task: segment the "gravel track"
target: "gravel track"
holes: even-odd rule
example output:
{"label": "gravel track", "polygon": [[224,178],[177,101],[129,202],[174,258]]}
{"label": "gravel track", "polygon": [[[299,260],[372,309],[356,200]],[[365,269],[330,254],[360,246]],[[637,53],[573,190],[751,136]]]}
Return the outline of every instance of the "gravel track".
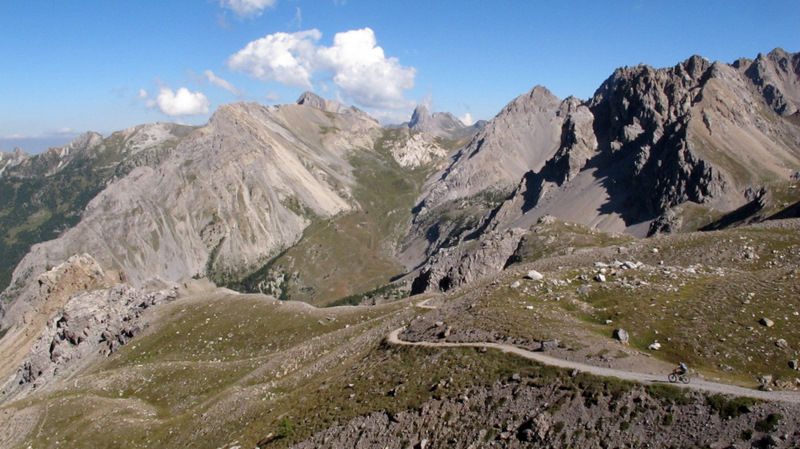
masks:
{"label": "gravel track", "polygon": [[[613,377],[645,384],[660,383],[667,383],[667,372],[660,378],[650,374],[612,369],[552,357],[540,352],[534,352],[511,345],[487,342],[454,343],[448,342],[410,342],[400,339],[399,334],[406,328],[402,327],[390,332],[387,338],[389,343],[397,345],[420,346],[437,348],[456,347],[472,347],[497,349],[506,353],[511,353],[532,360],[549,365],[569,369],[573,369],[601,376]],[[785,391],[762,391],[696,379],[692,379],[691,384],[679,386],[707,392],[754,398],[770,401],[776,401],[800,404],[800,393]]]}

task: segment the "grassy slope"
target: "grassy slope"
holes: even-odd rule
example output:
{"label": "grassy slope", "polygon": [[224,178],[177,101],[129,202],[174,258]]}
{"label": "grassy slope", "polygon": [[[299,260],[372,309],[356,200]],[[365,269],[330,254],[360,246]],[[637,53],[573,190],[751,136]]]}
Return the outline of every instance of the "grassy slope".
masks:
{"label": "grassy slope", "polygon": [[[513,422],[524,420],[515,408],[519,391],[539,395],[536,404],[549,402],[548,414],[569,424],[551,436],[576,445],[594,444],[604,438],[638,439],[635,429],[653,429],[666,412],[659,400],[693,410],[707,401],[700,395],[687,396],[670,388],[646,389],[656,402],[641,399],[643,390],[628,383],[566,373],[494,351],[393,347],[380,343],[388,331],[404,323],[445,321],[457,336],[460,330],[488,328],[500,339],[517,343],[556,338],[578,353],[584,344],[594,354],[626,359],[657,338],[666,346],[652,356],[676,363],[682,359],[704,374],[752,385],[755,374],[772,373],[783,379],[793,375],[783,367],[790,352],[776,350],[774,338],[785,338],[793,349],[800,345],[793,314],[800,285],[795,267],[800,263],[800,236],[795,227],[751,228],[641,240],[594,232],[584,227],[559,223],[542,226],[527,242],[527,256],[545,257],[536,261],[522,260],[496,278],[438,298],[443,307],[431,311],[408,307],[410,299],[380,306],[318,309],[294,302],[278,302],[259,295],[235,295],[222,292],[185,298],[157,310],[147,331],[107,359],[102,359],[58,388],[39,392],[3,408],[35,422],[18,447],[108,447],[286,447],[323,430],[375,412],[418,416],[439,402],[469,405],[463,413],[426,418],[430,431],[492,439],[504,430],[489,423],[497,417]],[[609,273],[607,283],[582,280],[581,275],[594,276],[593,261],[638,260],[653,267]],[[483,392],[506,384],[515,372],[522,376],[507,404],[492,393],[483,399]],[[527,280],[514,290],[508,286],[531,267],[545,274],[546,284]],[[624,348],[610,338],[612,328],[625,327],[632,335],[632,348]],[[593,430],[579,432],[568,423],[578,408]],[[609,423],[609,410],[631,423],[628,431]],[[762,311],[777,323],[771,329],[756,324]],[[759,259],[742,258],[739,253],[752,247]],[[678,425],[664,425],[661,431],[685,434]],[[675,423],[697,413],[674,412]],[[575,294],[580,285],[590,285],[589,293]],[[728,373],[717,365],[723,361],[735,370]],[[764,417],[753,412],[745,425]],[[450,378],[445,389],[433,387]],[[634,288],[635,278],[646,283]]]}
{"label": "grassy slope", "polygon": [[[454,294],[453,301],[471,302],[473,306],[468,312],[442,318],[457,332],[459,328],[499,331],[504,338],[525,343],[557,338],[574,351],[596,346],[596,352],[616,354],[620,347],[611,339],[613,330],[621,327],[631,334],[631,347],[672,363],[685,362],[706,376],[751,386],[765,373],[792,384],[797,373],[788,367],[788,360],[797,359],[800,342],[800,328],[796,327],[800,305],[797,300],[800,289],[800,236],[797,225],[735,229],[711,233],[666,236],[644,240],[632,240],[595,233],[580,226],[557,223],[528,239],[520,253],[528,255],[502,275],[497,283],[480,285]],[[600,270],[593,262],[611,262],[615,260],[644,262],[646,267],[629,270],[607,270],[605,283],[593,280]],[[544,273],[545,282],[524,281],[518,289],[509,286],[531,267]],[[581,249],[594,234],[596,243],[614,244],[605,250]],[[776,323],[772,328],[758,324],[761,317],[768,317]],[[646,348],[657,339],[663,345],[661,351],[651,351]],[[775,346],[778,339],[787,340],[788,349]],[[557,256],[535,261],[537,256]]]}
{"label": "grassy slope", "polygon": [[353,154],[350,158],[357,184],[352,194],[359,207],[356,211],[327,219],[314,221],[305,231],[301,240],[261,269],[228,287],[239,291],[258,292],[263,281],[281,275],[285,277],[280,298],[304,301],[319,305],[328,303],[347,296],[372,290],[389,282],[393,277],[404,273],[404,267],[395,260],[394,255],[402,237],[411,220],[411,209],[430,170],[426,168],[408,169],[399,166],[384,148],[385,140],[396,138],[397,130],[385,130],[384,138],[377,141],[374,150]]}
{"label": "grassy slope", "polygon": [[[38,426],[47,430],[30,436],[25,443],[38,447],[88,447],[186,447],[193,442],[199,447],[218,447],[228,442],[229,434],[241,432],[243,425],[253,426],[251,440],[263,437],[263,429],[277,420],[276,407],[291,407],[297,399],[289,393],[316,381],[305,376],[339,363],[352,364],[351,358],[363,350],[357,340],[399,309],[398,305],[370,308],[346,308],[317,310],[303,304],[277,302],[264,296],[217,293],[177,301],[164,307],[146,333],[107,359],[103,359],[57,390],[35,394],[10,406],[15,409],[39,410]],[[212,432],[198,441],[198,432]],[[352,353],[345,345],[352,344]],[[320,359],[329,361],[320,365]]]}

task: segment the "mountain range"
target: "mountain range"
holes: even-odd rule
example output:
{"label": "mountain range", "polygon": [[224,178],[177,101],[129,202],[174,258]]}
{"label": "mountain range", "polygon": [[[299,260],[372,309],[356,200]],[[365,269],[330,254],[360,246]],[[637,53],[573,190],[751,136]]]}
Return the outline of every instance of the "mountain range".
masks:
{"label": "mountain range", "polygon": [[[125,349],[139,340],[160,354],[173,330],[182,300],[199,307],[206,299],[215,312],[204,323],[221,316],[236,293],[269,295],[282,301],[265,303],[251,295],[240,295],[248,308],[296,322],[285,327],[310,329],[303,351],[287,343],[283,349],[324,355],[324,346],[341,360],[361,357],[385,328],[421,319],[400,305],[410,295],[437,295],[482,288],[520,264],[574,255],[582,248],[618,248],[639,241],[683,242],[679,236],[711,236],[775,220],[800,217],[800,54],[779,50],[726,64],[694,56],[669,68],[642,66],[618,68],[589,99],[559,98],[540,85],[511,101],[493,119],[468,126],[452,115],[417,107],[410,122],[385,128],[365,112],[305,92],[296,103],[274,106],[243,102],[221,106],[203,127],[161,123],[141,125],[111,134],[86,133],[68,145],[37,155],[0,153],[0,288],[0,353],[3,357],[1,406],[18,406],[40,417],[37,398],[66,388],[65,379],[89,379],[103,357],[116,363],[142,363],[152,356]],[[138,421],[151,412],[169,422],[181,407],[147,400],[148,406],[131,411]],[[0,435],[3,446],[18,447],[35,437],[20,424],[14,434]],[[254,439],[264,445],[288,443],[286,426]],[[364,307],[327,313],[295,301],[317,306],[352,304]],[[517,332],[502,326],[481,330],[481,338],[500,334]],[[773,247],[792,260],[792,242]],[[192,392],[216,408],[225,402]],[[220,319],[231,336],[238,324]],[[233,354],[215,353],[215,361],[236,358]],[[329,372],[315,364],[309,376]],[[369,363],[386,363],[372,352]],[[335,326],[338,338],[321,330]],[[243,415],[242,426],[258,421]],[[792,333],[787,346],[800,344]],[[501,387],[483,385],[484,393]]]}

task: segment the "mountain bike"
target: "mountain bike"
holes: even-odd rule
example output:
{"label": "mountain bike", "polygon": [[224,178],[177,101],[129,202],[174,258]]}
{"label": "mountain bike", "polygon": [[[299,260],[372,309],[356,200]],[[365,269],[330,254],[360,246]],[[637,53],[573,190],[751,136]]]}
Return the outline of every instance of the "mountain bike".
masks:
{"label": "mountain bike", "polygon": [[686,373],[673,372],[669,374],[668,378],[670,382],[675,383],[679,381],[684,384],[688,384],[690,380],[689,377]]}

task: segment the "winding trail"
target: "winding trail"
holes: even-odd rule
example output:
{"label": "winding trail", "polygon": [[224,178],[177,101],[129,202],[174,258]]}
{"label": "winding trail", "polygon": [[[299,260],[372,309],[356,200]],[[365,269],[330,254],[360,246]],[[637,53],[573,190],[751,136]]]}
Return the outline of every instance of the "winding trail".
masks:
{"label": "winding trail", "polygon": [[[600,376],[613,377],[646,384],[657,383],[666,383],[667,372],[660,378],[652,374],[625,371],[601,367],[570,361],[549,356],[541,352],[534,352],[511,345],[487,342],[456,343],[448,342],[411,342],[399,339],[399,335],[406,327],[401,327],[389,333],[387,339],[389,343],[397,345],[420,346],[437,348],[458,347],[472,347],[497,349],[503,352],[513,354],[548,365],[569,369],[574,369]],[[690,384],[678,386],[707,392],[754,398],[766,400],[800,404],[800,393],[787,391],[761,391],[730,385],[706,381],[693,378]]]}

